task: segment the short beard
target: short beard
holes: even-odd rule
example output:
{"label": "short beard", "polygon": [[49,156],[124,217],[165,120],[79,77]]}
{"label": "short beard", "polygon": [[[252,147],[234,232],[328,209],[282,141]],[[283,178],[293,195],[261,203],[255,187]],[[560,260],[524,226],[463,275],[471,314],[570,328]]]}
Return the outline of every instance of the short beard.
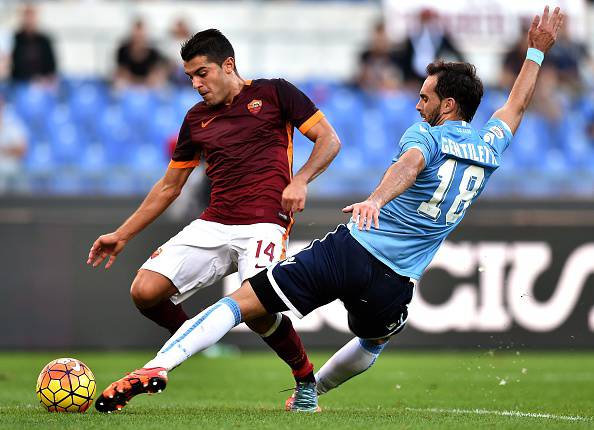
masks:
{"label": "short beard", "polygon": [[429,116],[430,119],[431,120],[427,121],[432,127],[436,125],[439,121],[440,117],[439,111],[441,106],[438,106]]}

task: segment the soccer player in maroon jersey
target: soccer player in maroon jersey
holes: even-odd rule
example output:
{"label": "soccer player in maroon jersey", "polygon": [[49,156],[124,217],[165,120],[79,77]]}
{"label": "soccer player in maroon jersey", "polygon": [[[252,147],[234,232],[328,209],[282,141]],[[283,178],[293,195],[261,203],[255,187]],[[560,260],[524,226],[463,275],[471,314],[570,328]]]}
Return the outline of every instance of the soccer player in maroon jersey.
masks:
{"label": "soccer player in maroon jersey", "polygon": [[[203,100],[188,111],[180,130],[177,144],[165,175],[154,186],[138,209],[114,232],[100,236],[91,247],[87,263],[96,268],[107,258],[106,268],[111,267],[117,256],[131,239],[160,215],[177,197],[191,172],[203,160],[212,185],[210,205],[200,217],[155,251],[139,270],[131,286],[132,299],[141,313],[174,334],[188,319],[180,303],[198,290],[214,283],[230,273],[238,272],[242,282],[270,264],[284,258],[286,243],[293,221],[293,213],[304,210],[308,183],[325,170],[340,150],[340,142],[333,128],[307,96],[287,81],[280,79],[244,80],[237,72],[233,47],[223,34],[213,28],[197,33],[182,46],[181,53],[186,73]],[[258,319],[248,324],[291,367],[299,390],[300,385],[315,384],[312,366],[288,317],[279,314]],[[293,130],[294,126],[315,144],[304,166],[293,176],[292,172]]]}

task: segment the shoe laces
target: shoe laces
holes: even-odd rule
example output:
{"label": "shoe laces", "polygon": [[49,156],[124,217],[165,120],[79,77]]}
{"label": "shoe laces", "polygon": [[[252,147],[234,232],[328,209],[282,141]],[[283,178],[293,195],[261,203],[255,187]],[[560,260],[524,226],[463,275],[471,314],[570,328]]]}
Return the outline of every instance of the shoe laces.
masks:
{"label": "shoe laces", "polygon": [[298,382],[295,387],[294,400],[292,408],[297,410],[306,409],[313,409],[317,407],[317,397],[316,384],[312,382]]}

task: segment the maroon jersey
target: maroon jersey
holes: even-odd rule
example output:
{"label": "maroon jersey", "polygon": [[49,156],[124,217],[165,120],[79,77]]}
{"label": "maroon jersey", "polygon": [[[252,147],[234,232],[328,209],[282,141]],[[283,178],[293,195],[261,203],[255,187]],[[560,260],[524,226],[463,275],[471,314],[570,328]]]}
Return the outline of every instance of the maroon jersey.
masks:
{"label": "maroon jersey", "polygon": [[206,163],[206,173],[212,185],[210,205],[201,215],[201,219],[226,224],[239,225],[261,223],[273,223],[288,227],[292,221],[290,214],[283,212],[281,205],[282,192],[292,178],[293,132],[295,126],[304,134],[324,117],[309,98],[294,86],[282,79],[248,81],[230,105],[210,106],[201,101],[188,111],[180,130],[178,141],[169,166],[173,168],[196,167],[203,158]]}

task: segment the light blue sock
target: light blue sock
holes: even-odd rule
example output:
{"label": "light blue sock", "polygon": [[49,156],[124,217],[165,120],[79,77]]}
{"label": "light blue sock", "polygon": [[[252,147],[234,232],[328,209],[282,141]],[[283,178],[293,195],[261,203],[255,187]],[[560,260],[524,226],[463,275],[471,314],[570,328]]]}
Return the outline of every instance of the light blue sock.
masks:
{"label": "light blue sock", "polygon": [[165,344],[154,359],[145,364],[145,368],[163,367],[168,370],[175,368],[191,356],[205,349],[214,344],[219,340],[229,331],[241,322],[241,313],[238,304],[231,298],[225,297],[182,325],[178,330]]}

